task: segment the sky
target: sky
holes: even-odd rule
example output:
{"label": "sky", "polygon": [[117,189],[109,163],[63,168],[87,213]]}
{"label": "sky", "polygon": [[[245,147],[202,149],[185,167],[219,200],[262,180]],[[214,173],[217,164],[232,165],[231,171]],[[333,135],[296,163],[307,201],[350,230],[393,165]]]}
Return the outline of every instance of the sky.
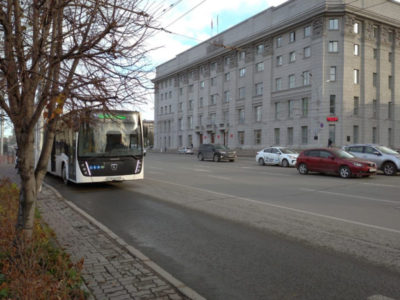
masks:
{"label": "sky", "polygon": [[[161,27],[173,33],[159,32],[155,33],[154,36],[147,41],[149,49],[157,49],[149,53],[149,62],[155,67],[173,58],[178,54],[200,43],[262,11],[272,6],[278,6],[288,0],[178,0],[157,0],[152,2],[152,9],[159,11],[155,16],[160,16],[157,21]],[[154,120],[154,103],[152,95],[148,100],[148,104],[139,108],[142,112],[145,119],[150,120]],[[155,76],[155,72],[149,75],[152,80]]]}

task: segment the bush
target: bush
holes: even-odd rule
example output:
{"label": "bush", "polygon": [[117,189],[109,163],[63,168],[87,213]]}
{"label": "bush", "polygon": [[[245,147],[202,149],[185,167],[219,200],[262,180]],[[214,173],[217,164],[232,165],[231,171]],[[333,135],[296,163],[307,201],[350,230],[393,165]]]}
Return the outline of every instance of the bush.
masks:
{"label": "bush", "polygon": [[15,224],[17,220],[19,191],[17,186],[6,179],[0,179],[0,299],[86,299],[87,295],[81,288],[82,283],[81,272],[83,264],[83,260],[75,264],[71,263],[69,256],[58,247],[55,241],[54,233],[41,220],[38,212],[36,213],[35,222],[32,239],[28,240],[21,236],[17,236]]}

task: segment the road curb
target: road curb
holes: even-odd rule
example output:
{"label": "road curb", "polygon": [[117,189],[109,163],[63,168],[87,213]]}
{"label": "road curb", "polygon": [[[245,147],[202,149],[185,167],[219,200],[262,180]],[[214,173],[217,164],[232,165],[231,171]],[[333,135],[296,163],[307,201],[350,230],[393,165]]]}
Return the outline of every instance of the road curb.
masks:
{"label": "road curb", "polygon": [[145,255],[139,250],[128,244],[122,239],[113,232],[107,227],[88,214],[73,203],[65,198],[53,187],[43,181],[43,185],[48,188],[55,193],[57,197],[64,201],[69,207],[81,215],[94,225],[96,226],[105,233],[113,240],[127,251],[133,256],[136,257],[144,263],[148,267],[163,278],[170,284],[178,290],[184,295],[189,298],[195,300],[205,300],[205,298],[176,278],[161,267]]}

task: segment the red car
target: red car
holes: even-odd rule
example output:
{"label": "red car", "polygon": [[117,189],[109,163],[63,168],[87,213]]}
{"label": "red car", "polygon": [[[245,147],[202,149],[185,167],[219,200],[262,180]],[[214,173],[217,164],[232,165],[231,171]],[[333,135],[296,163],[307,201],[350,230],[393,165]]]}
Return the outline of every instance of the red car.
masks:
{"label": "red car", "polygon": [[376,174],[377,168],[375,163],[358,158],[343,150],[334,148],[319,148],[317,149],[309,149],[301,152],[297,159],[296,166],[300,174],[307,174],[309,171],[314,172],[337,174],[344,179],[353,176],[368,176]]}

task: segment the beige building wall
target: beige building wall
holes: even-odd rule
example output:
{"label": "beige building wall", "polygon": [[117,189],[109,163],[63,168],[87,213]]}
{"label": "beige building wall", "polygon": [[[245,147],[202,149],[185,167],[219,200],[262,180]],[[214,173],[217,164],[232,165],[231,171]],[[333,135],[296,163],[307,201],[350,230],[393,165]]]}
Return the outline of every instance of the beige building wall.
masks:
{"label": "beige building wall", "polygon": [[[400,148],[400,19],[400,4],[389,0],[378,5],[373,0],[291,0],[278,7],[268,9],[201,44],[179,54],[176,58],[157,67],[155,82],[155,148],[170,149],[193,144],[196,148],[200,143],[222,143],[234,148],[257,149],[276,144],[300,149],[315,146],[326,146],[328,138],[332,138],[337,146],[355,142],[366,143],[374,142]],[[358,24],[358,33],[354,32],[354,24]],[[353,80],[357,71],[358,82]],[[276,86],[280,80],[280,89]],[[333,67],[336,75],[332,75]]]}

